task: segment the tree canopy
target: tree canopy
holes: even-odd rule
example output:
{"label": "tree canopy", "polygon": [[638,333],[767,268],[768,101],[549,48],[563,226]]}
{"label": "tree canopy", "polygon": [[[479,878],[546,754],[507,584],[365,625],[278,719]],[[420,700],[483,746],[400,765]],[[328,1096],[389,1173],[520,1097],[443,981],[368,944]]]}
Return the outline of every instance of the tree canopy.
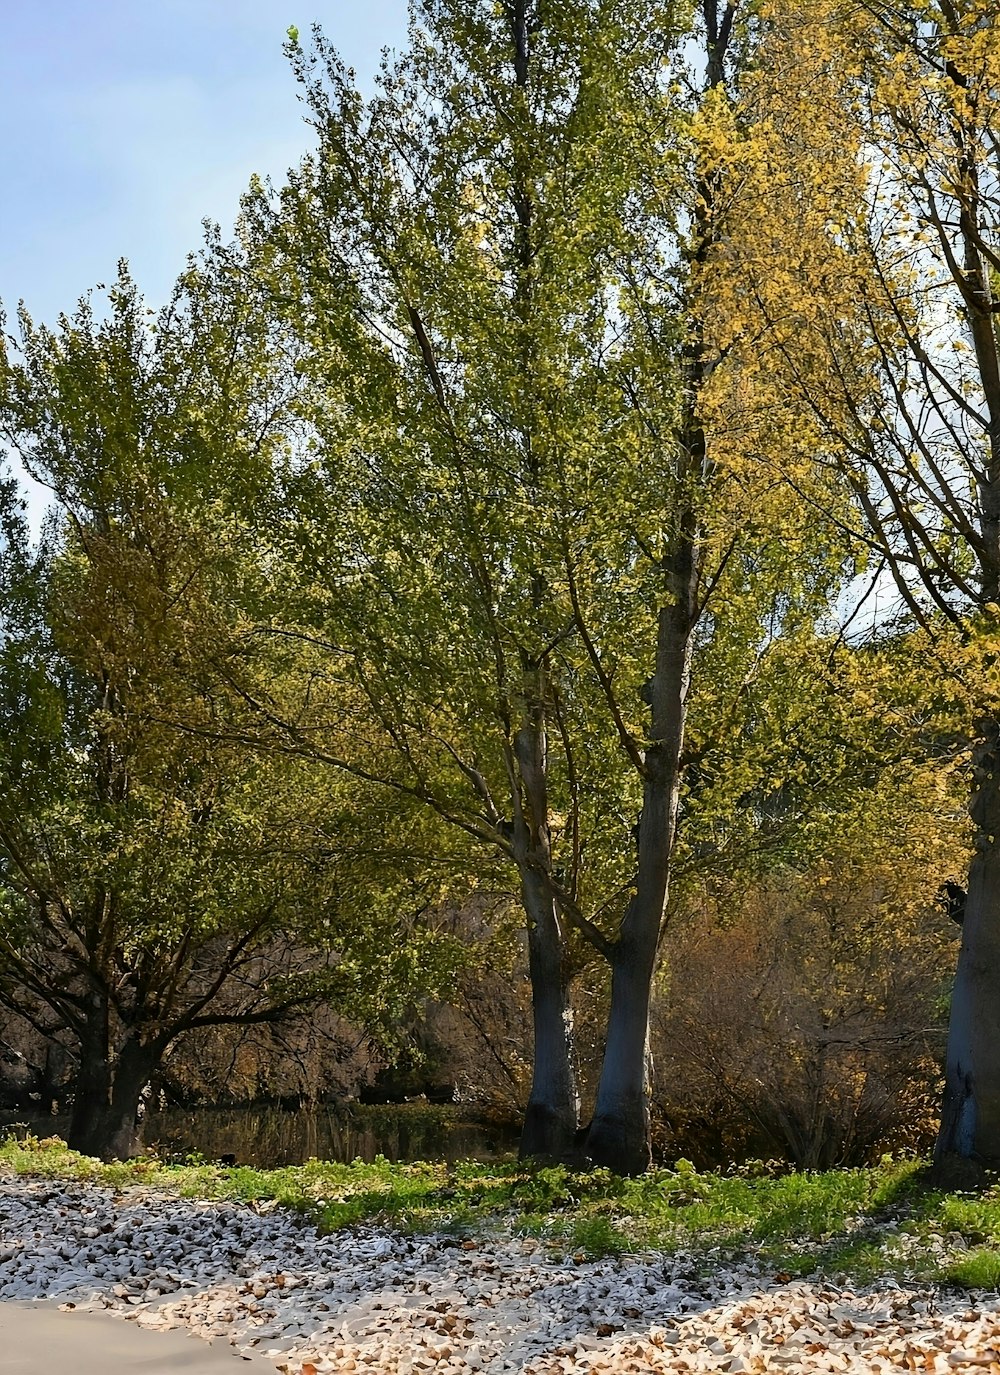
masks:
{"label": "tree canopy", "polygon": [[[435,889],[424,877],[376,876],[367,828],[362,848],[358,824],[367,802],[328,771],[251,748],[213,727],[250,651],[240,623],[266,594],[267,563],[205,497],[233,455],[210,428],[223,416],[244,442],[251,427],[230,369],[215,416],[193,402],[192,374],[210,355],[192,349],[184,286],[153,327],[123,274],[100,324],[86,304],[53,334],[22,319],[21,358],[7,361],[5,425],[12,447],[57,499],[40,543],[32,546],[13,484],[3,485],[3,618],[0,666],[0,933],[0,999],[45,1035],[68,1040],[78,1061],[72,1143],[95,1153],[126,1155],[133,1149],[137,1098],[171,1042],[198,1027],[274,1021],[329,998],[373,1027],[398,1018],[417,988],[422,995],[455,964],[447,942],[433,940]],[[230,335],[233,355],[247,342]]]}
{"label": "tree canopy", "polygon": [[[1000,1068],[992,952],[1000,925],[996,845],[996,641],[1000,388],[996,310],[996,18],[981,8],[852,11],[830,0],[740,8],[704,0],[692,12],[629,0],[415,0],[407,51],[387,60],[366,98],[321,30],[287,45],[317,139],[281,187],[251,183],[232,243],[213,230],[162,313],[149,315],[124,271],[100,320],[87,302],[50,332],[26,317],[3,362],[0,419],[9,449],[55,496],[56,516],[35,548],[4,486],[3,768],[8,800],[0,805],[6,996],[41,1006],[81,1041],[113,1023],[121,1040],[79,1102],[112,1099],[130,1037],[147,1050],[208,1019],[272,1017],[322,995],[395,1008],[389,988],[432,987],[457,955],[433,935],[434,913],[479,885],[521,903],[533,1005],[534,1067],[521,1150],[637,1171],[649,1163],[649,1007],[665,932],[697,888],[721,874],[766,875],[767,892],[797,895],[831,856],[860,853],[876,807],[931,808],[926,861],[962,850],[953,824],[955,763],[974,741],[976,829],[942,1150],[1000,1158]],[[592,1121],[582,1127],[573,1028],[574,983],[597,967],[610,993]],[[891,580],[899,614],[874,616],[862,645],[865,591]],[[925,904],[949,874],[926,874]]]}

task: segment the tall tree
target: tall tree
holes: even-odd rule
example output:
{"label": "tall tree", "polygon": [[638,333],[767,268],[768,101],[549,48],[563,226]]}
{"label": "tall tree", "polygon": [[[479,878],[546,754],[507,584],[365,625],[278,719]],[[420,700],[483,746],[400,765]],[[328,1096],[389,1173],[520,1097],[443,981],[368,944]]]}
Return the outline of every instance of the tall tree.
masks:
{"label": "tall tree", "polygon": [[[705,58],[693,75],[671,15],[628,0],[508,0],[497,7],[436,0],[415,6],[411,52],[382,72],[379,93],[366,104],[320,33],[310,55],[291,43],[321,143],[283,190],[276,215],[262,187],[247,198],[245,227],[263,275],[301,342],[302,413],[312,430],[288,483],[289,541],[306,581],[297,609],[304,628],[360,694],[379,741],[359,762],[345,723],[322,700],[311,677],[307,705],[291,708],[261,684],[258,705],[288,746],[381,781],[418,801],[514,867],[526,915],[536,1056],[522,1146],[525,1154],[572,1155],[578,1123],[568,986],[580,942],[611,966],[611,1013],[596,1109],[582,1151],[595,1162],[634,1172],[649,1163],[647,1045],[650,986],[666,917],[682,796],[695,649],[706,667],[705,698],[716,710],[701,723],[700,760],[732,730],[732,705],[777,632],[813,615],[842,558],[829,543],[798,561],[799,501],[745,464],[715,381],[723,355],[712,279],[725,239],[718,144],[734,121],[726,77],[743,62],[735,44],[736,9],[705,4],[699,33]],[[719,419],[711,453],[705,415]]]}
{"label": "tall tree", "polygon": [[138,1098],[167,1049],[183,1033],[207,1026],[277,1021],[328,997],[367,1020],[393,981],[404,991],[433,969],[439,952],[420,925],[404,940],[397,914],[420,905],[419,891],[408,883],[385,903],[392,880],[364,861],[354,798],[328,775],[281,756],[263,758],[218,737],[212,723],[234,662],[251,652],[233,629],[270,574],[233,523],[219,517],[219,488],[235,455],[270,437],[254,429],[256,403],[274,392],[275,376],[256,371],[254,340],[238,328],[203,334],[209,302],[194,279],[182,285],[153,328],[131,282],[123,274],[99,323],[86,302],[53,333],[22,318],[22,346],[4,359],[1,411],[8,444],[57,498],[43,546],[32,550],[12,486],[4,485],[0,650],[0,999],[43,1034],[69,1041],[78,1062],[69,1143],[87,1153],[124,1157],[136,1151]]}
{"label": "tall tree", "polygon": [[1000,592],[1000,245],[1000,22],[993,5],[936,3],[897,7],[876,3],[858,11],[834,12],[824,40],[843,87],[826,101],[842,131],[839,149],[828,142],[827,181],[813,183],[810,250],[792,269],[796,291],[779,297],[765,271],[750,269],[766,315],[782,326],[783,377],[809,405],[819,453],[851,482],[859,511],[855,537],[875,550],[892,581],[898,609],[925,629],[939,679],[964,696],[973,781],[971,807],[974,842],[947,1053],[947,1080],[937,1158],[956,1156],[995,1166],[1000,1160],[1000,710],[995,668]]}

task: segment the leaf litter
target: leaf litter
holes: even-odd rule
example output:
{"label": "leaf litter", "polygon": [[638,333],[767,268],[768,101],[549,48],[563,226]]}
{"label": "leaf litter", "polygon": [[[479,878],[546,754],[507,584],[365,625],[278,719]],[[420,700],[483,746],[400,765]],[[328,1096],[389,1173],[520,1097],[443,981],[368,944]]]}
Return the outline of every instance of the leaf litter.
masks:
{"label": "leaf litter", "polygon": [[177,1328],[271,1358],[281,1375],[329,1375],[333,1372],[371,1372],[380,1375],[466,1375],[467,1371],[527,1375],[658,1375],[686,1371],[720,1375],[915,1372],[934,1375],[965,1371],[1000,1375],[1000,1298],[994,1293],[971,1296],[936,1286],[907,1287],[889,1279],[850,1288],[825,1279],[793,1280],[754,1260],[717,1260],[706,1274],[703,1253],[653,1253],[593,1261],[556,1256],[536,1241],[508,1237],[467,1245],[451,1236],[408,1237],[375,1227],[358,1227],[323,1236],[293,1212],[241,1203],[193,1201],[140,1186],[119,1191],[90,1184],[0,1178],[0,1298],[56,1298],[67,1308],[104,1308],[147,1328]]}

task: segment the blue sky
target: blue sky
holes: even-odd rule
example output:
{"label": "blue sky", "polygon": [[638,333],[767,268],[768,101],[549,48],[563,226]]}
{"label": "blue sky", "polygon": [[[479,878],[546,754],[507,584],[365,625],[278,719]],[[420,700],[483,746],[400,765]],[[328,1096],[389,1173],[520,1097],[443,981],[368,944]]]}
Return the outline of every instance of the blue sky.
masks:
{"label": "blue sky", "polygon": [[0,298],[11,316],[20,297],[37,320],[51,320],[89,287],[112,276],[119,256],[129,258],[138,284],[153,306],[163,302],[187,252],[198,246],[204,216],[231,225],[240,193],[252,172],[280,177],[309,144],[294,79],[281,50],[286,29],[294,23],[304,35],[316,19],[366,85],[385,46],[398,47],[405,41],[406,0],[268,0],[5,0],[0,50],[0,86],[5,94],[0,132],[0,179],[6,210],[0,234]]}

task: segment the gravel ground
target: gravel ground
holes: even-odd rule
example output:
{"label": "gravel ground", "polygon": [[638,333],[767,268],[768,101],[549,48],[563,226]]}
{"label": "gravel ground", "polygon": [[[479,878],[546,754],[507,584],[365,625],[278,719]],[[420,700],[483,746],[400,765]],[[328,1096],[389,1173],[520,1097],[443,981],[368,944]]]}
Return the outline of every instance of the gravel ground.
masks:
{"label": "gravel ground", "polygon": [[1000,1375],[1000,1300],[992,1294],[973,1306],[969,1296],[889,1285],[848,1291],[820,1281],[783,1283],[753,1265],[724,1263],[706,1277],[691,1255],[641,1256],[587,1263],[555,1262],[531,1242],[472,1243],[445,1237],[408,1238],[366,1227],[322,1237],[295,1215],[275,1207],[187,1200],[137,1187],[125,1190],[0,1176],[0,1300],[54,1298],[67,1307],[110,1310],[145,1328],[180,1328],[267,1358],[289,1375],[360,1371],[389,1375],[480,1371],[526,1375],[617,1375],[668,1372],[856,1372],[985,1370]]}

